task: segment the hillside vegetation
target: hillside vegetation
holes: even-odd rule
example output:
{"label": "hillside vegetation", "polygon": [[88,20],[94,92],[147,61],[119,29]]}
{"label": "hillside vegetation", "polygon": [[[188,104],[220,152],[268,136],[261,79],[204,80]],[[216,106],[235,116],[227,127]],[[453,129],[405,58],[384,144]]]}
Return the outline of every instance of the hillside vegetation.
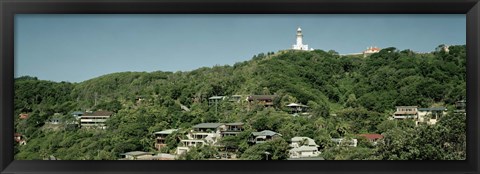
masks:
{"label": "hillside vegetation", "polygon": [[[243,159],[263,159],[265,151],[275,152],[270,159],[287,159],[288,141],[295,136],[304,136],[313,138],[321,148],[322,155],[326,160],[345,159],[401,159],[405,160],[434,159],[466,159],[465,116],[451,113],[455,101],[466,99],[466,60],[465,45],[449,47],[450,52],[440,51],[419,54],[409,50],[400,50],[390,47],[365,58],[353,56],[341,56],[333,51],[283,51],[255,55],[251,60],[223,66],[204,67],[188,72],[122,72],[109,74],[78,83],[47,81],[28,76],[15,79],[15,122],[16,132],[22,133],[28,141],[27,145],[15,145],[15,159],[42,159],[51,155],[66,160],[118,159],[120,153],[137,150],[155,152],[153,132],[174,128],[182,130],[177,134],[171,135],[168,147],[163,152],[174,152],[178,138],[195,124],[209,122],[244,122],[246,131],[238,137],[223,140],[229,145],[238,148],[238,156]],[[108,121],[106,130],[82,129],[72,129],[52,130],[44,128],[45,121],[51,118],[56,112],[68,118],[72,111],[105,110],[116,112]],[[435,125],[416,126],[411,120],[390,120],[396,106],[416,106],[423,107],[446,106],[450,113]],[[357,147],[336,146],[331,138],[350,137],[363,133],[385,134],[385,141],[374,147],[362,139]],[[282,134],[282,139],[259,145],[250,145],[245,142],[251,132],[269,129]],[[244,98],[253,94],[275,95],[279,96],[272,107],[255,106],[250,108]],[[293,102],[309,105],[311,117],[293,117],[286,105]],[[208,98],[214,96],[226,96],[243,95],[240,103],[223,102],[216,107],[208,105]],[[216,149],[205,147],[190,151],[184,159],[200,159],[211,158],[208,154],[216,153]],[[18,118],[19,113],[29,113],[29,118],[24,120]],[[181,105],[188,107],[190,111],[182,110]],[[138,97],[145,99],[138,103]]]}

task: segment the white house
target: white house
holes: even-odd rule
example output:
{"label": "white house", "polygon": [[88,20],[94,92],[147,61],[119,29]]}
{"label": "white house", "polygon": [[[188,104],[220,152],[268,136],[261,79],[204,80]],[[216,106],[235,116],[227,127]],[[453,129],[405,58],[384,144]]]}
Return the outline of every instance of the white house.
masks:
{"label": "white house", "polygon": [[291,103],[285,106],[289,107],[291,110],[290,112],[291,114],[306,113],[308,109],[308,106],[301,104],[295,103]]}
{"label": "white house", "polygon": [[381,49],[377,47],[368,47],[367,49],[362,52],[363,53],[363,57],[367,57],[366,56],[371,54],[380,52]]}
{"label": "white house", "polygon": [[427,108],[419,108],[416,106],[396,106],[396,111],[393,115],[394,120],[395,119],[414,119],[414,120],[417,125],[420,123],[430,124],[431,125],[436,124],[437,120],[442,116],[447,114],[447,110],[445,107]]}
{"label": "white house", "polygon": [[312,139],[308,137],[293,137],[291,140],[291,144],[289,145],[293,148],[289,150],[290,156],[290,158],[298,158],[315,157],[319,155],[320,153],[318,150],[318,146],[313,139]]}
{"label": "white house", "polygon": [[363,54],[369,54],[376,53],[380,52],[381,49],[377,47],[368,47],[367,49],[363,51]]}
{"label": "white house", "polygon": [[137,151],[133,151],[131,152],[130,152],[119,154],[123,157],[119,160],[141,160],[147,158],[152,157],[153,153],[149,152]]}
{"label": "white house", "polygon": [[222,136],[222,131],[226,129],[225,123],[202,123],[194,126],[193,127],[193,128],[187,136],[189,139],[206,140],[207,143],[215,144]]}
{"label": "white house", "polygon": [[431,125],[436,124],[437,120],[444,115],[448,114],[447,113],[447,108],[443,107],[438,107],[436,108],[418,108],[418,119],[416,122],[417,124],[421,123],[425,123]]}
{"label": "white house", "polygon": [[227,98],[226,96],[213,96],[208,99],[209,103],[209,105],[215,105],[222,101],[223,100]]}
{"label": "white house", "polygon": [[206,144],[205,140],[192,139],[188,139],[186,140],[182,140],[180,141],[181,145],[177,147],[177,149],[176,154],[179,155],[185,153],[189,151],[191,147],[201,147],[205,145]]}
{"label": "white house", "polygon": [[106,127],[105,123],[110,117],[113,113],[114,112],[104,111],[96,111],[94,112],[87,112],[80,116],[80,123],[81,127],[94,128],[106,129]]}
{"label": "white house", "polygon": [[350,139],[350,141],[348,141],[344,138],[332,138],[332,141],[336,143],[337,143],[338,146],[343,145],[354,147],[357,147],[358,141],[357,139]]}
{"label": "white house", "polygon": [[158,151],[159,150],[167,145],[166,142],[166,137],[171,134],[179,130],[177,129],[170,129],[166,130],[157,132],[154,133],[155,137],[155,147]]}
{"label": "white house", "polygon": [[396,111],[393,115],[393,118],[396,119],[405,119],[410,118],[414,119],[418,118],[417,108],[419,107],[415,106],[396,106]]}
{"label": "white house", "polygon": [[289,150],[290,156],[290,158],[302,158],[315,157],[319,155],[320,154],[317,147],[303,146],[295,148]]}
{"label": "white house", "polygon": [[249,140],[249,142],[256,144],[262,143],[266,143],[264,142],[274,139],[275,137],[279,137],[283,136],[279,133],[272,131],[268,130],[264,130],[260,132],[252,132],[251,136]]}

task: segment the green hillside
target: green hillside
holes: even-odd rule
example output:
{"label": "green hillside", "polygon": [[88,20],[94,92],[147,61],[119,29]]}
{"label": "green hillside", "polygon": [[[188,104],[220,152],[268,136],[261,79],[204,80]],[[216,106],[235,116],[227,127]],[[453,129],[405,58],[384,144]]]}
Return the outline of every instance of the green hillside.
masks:
{"label": "green hillside", "polygon": [[[295,136],[304,136],[313,138],[321,148],[322,156],[326,159],[465,159],[465,116],[451,113],[434,126],[414,126],[412,121],[389,120],[396,106],[447,107],[451,112],[456,101],[466,99],[466,60],[465,45],[449,47],[449,52],[416,53],[409,50],[384,49],[365,58],[354,56],[341,56],[333,51],[296,51],[290,50],[255,55],[251,60],[223,66],[204,67],[188,72],[122,72],[105,75],[79,83],[43,81],[33,77],[22,77],[15,79],[15,121],[16,131],[24,135],[28,143],[22,146],[16,145],[15,159],[42,159],[51,155],[63,159],[117,159],[120,153],[137,150],[155,152],[153,132],[179,127],[180,132],[170,137],[168,147],[162,152],[173,153],[180,137],[195,124],[210,122],[244,122],[246,130],[241,136],[226,139],[221,141],[236,148],[238,156],[243,159],[263,159],[263,151],[276,152],[268,159],[287,159],[289,140]],[[46,129],[44,123],[58,113],[68,119],[72,111],[107,110],[116,113],[107,121],[107,130],[78,129],[74,128],[58,130]],[[385,142],[373,147],[362,138],[356,148],[337,146],[332,142],[331,138],[350,137],[364,133],[385,134]],[[258,145],[246,144],[250,131],[273,130],[283,135],[281,139]],[[250,95],[276,95],[273,106],[251,105],[244,99]],[[217,149],[205,147],[190,151],[183,159],[210,159]],[[310,115],[294,117],[289,112],[288,103],[300,103],[308,106]],[[240,102],[222,102],[216,106],[209,106],[208,99],[213,96],[227,96],[242,95]],[[19,113],[29,113],[29,119],[19,119]],[[191,111],[186,111],[180,106],[186,106]],[[448,148],[443,147],[445,143],[449,144]]]}

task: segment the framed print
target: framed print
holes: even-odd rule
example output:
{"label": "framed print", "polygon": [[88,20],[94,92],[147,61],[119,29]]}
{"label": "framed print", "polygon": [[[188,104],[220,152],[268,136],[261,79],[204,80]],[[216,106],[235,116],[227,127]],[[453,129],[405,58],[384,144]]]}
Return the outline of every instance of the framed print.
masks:
{"label": "framed print", "polygon": [[410,1],[406,0],[384,1],[293,1],[289,0],[233,1],[190,1],[5,1],[0,4],[2,19],[0,117],[1,129],[0,160],[2,173],[239,173],[251,172],[266,173],[478,173],[478,108],[479,6],[477,0]]}

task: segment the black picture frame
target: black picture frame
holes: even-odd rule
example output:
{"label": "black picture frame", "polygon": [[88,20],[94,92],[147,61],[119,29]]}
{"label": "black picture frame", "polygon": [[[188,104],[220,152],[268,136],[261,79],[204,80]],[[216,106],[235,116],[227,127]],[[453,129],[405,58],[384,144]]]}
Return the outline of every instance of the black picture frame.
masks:
{"label": "black picture frame", "polygon": [[[261,0],[154,0],[150,1],[118,0],[105,1],[79,0],[44,0],[40,1],[26,0],[1,0],[0,5],[1,18],[0,79],[0,128],[0,172],[5,173],[420,173],[479,173],[479,146],[479,111],[479,60],[480,4],[478,0],[393,0],[389,1],[383,0]],[[467,28],[467,122],[467,159],[463,161],[14,161],[13,156],[13,126],[14,42],[14,14],[138,14],[205,14],[225,14],[229,13],[240,14],[343,14],[466,14]]]}

